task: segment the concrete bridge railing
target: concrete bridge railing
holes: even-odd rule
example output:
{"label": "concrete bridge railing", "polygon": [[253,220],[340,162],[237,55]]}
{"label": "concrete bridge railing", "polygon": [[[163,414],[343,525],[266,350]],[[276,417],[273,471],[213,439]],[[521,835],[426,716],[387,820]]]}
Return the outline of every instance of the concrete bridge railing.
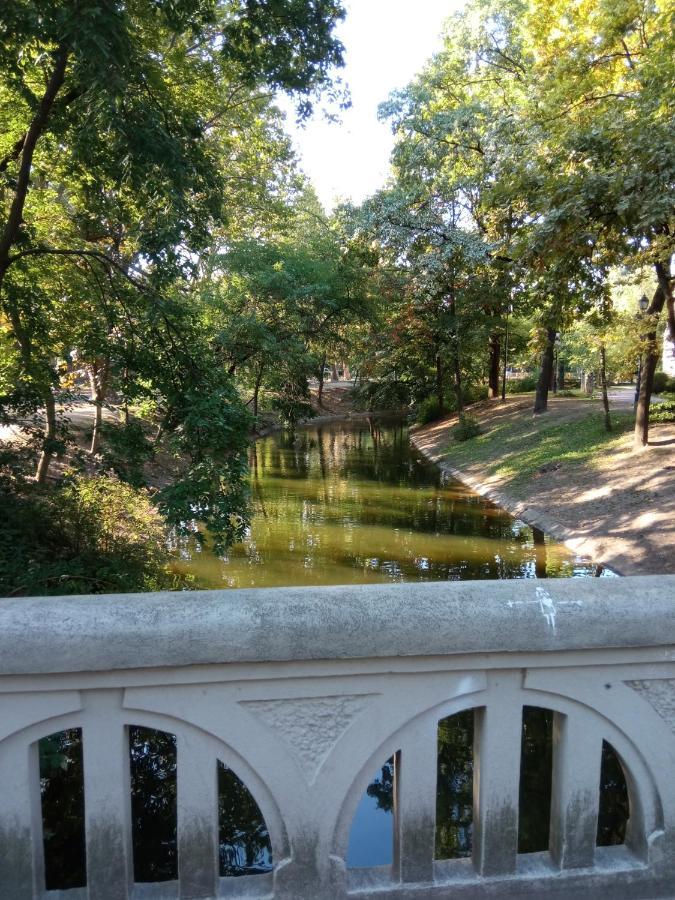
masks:
{"label": "concrete bridge railing", "polygon": [[[123,900],[133,897],[265,897],[322,900],[341,898],[542,897],[671,897],[675,895],[675,577],[455,583],[0,600],[0,897],[4,900],[45,897]],[[159,729],[176,737],[177,879],[158,883],[134,884],[132,825],[129,795],[129,727]],[[38,741],[62,729],[82,729],[86,887],[46,892]],[[438,721],[463,710],[474,710],[472,851],[469,859],[435,859]],[[233,770],[250,791],[264,817],[271,841],[273,870],[266,874],[220,877],[218,861],[217,760]],[[529,705],[554,711],[549,848],[536,853],[518,853],[522,710]],[[351,870],[345,861],[353,816],[372,774],[394,757],[393,865]],[[614,748],[627,783],[630,815],[623,845],[596,847],[602,741]]]}

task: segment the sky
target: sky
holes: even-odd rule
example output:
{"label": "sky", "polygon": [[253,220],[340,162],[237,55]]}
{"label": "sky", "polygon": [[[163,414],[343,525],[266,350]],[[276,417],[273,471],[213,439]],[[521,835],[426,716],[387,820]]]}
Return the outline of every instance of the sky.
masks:
{"label": "sky", "polygon": [[346,0],[347,17],[335,32],[345,47],[346,66],[339,73],[350,89],[352,106],[341,114],[339,123],[331,123],[318,111],[304,128],[294,126],[292,114],[288,116],[288,126],[304,171],[310,178],[324,206],[330,211],[337,198],[359,202],[382,186],[387,178],[393,138],[388,124],[377,122],[377,106],[395,89],[405,86],[434,52],[441,48],[441,33],[444,20],[462,4],[460,0]]}

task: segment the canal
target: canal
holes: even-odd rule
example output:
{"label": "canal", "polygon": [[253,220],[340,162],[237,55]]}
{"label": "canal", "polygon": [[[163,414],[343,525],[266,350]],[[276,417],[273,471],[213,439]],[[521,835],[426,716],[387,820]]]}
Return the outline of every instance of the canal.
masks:
{"label": "canal", "polygon": [[246,539],[219,557],[192,542],[174,547],[176,571],[193,576],[197,588],[260,587],[386,582],[583,576],[595,574],[595,566],[537,532],[455,481],[446,479],[435,466],[425,461],[410,445],[407,426],[400,422],[372,419],[303,427],[292,433],[282,432],[258,440],[250,449],[252,520]]}

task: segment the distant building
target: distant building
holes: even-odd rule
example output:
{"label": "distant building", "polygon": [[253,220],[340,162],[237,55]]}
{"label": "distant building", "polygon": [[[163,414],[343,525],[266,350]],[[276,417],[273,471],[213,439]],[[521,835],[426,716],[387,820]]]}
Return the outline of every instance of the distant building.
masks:
{"label": "distant building", "polygon": [[668,327],[664,333],[663,346],[663,363],[662,367],[664,372],[670,376],[675,377],[675,342],[671,337]]}

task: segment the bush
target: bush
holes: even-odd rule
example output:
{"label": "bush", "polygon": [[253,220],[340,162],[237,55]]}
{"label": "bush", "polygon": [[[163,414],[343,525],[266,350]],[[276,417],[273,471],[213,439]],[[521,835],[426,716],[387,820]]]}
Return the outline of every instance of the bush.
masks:
{"label": "bush", "polygon": [[437,397],[433,396],[426,398],[418,404],[415,418],[417,424],[424,425],[437,420],[444,416],[449,411],[439,404]]}
{"label": "bush", "polygon": [[[463,403],[468,404],[472,404],[487,399],[488,393],[487,385],[470,384],[465,385],[462,390]],[[456,407],[455,399],[454,396],[452,406]]]}
{"label": "bush", "polygon": [[659,394],[666,392],[675,391],[675,378],[668,375],[664,372],[655,372],[653,386],[653,392]]}
{"label": "bush", "polygon": [[507,380],[506,385],[506,394],[516,394],[530,392],[536,390],[538,378],[536,375],[530,375],[517,379]]}
{"label": "bush", "polygon": [[475,418],[467,414],[460,416],[459,422],[451,431],[451,435],[454,440],[458,442],[463,442],[471,439],[477,436],[481,431],[479,423]]}
{"label": "bush", "polygon": [[149,500],[148,494],[109,476],[74,476],[55,488],[46,489],[5,477],[0,480],[0,505],[3,510],[3,527],[0,531],[0,595],[36,595],[144,591],[175,587],[176,579],[168,572],[163,522]]}
{"label": "bush", "polygon": [[675,421],[675,401],[669,400],[668,401],[650,406],[650,423],[667,423]]}

